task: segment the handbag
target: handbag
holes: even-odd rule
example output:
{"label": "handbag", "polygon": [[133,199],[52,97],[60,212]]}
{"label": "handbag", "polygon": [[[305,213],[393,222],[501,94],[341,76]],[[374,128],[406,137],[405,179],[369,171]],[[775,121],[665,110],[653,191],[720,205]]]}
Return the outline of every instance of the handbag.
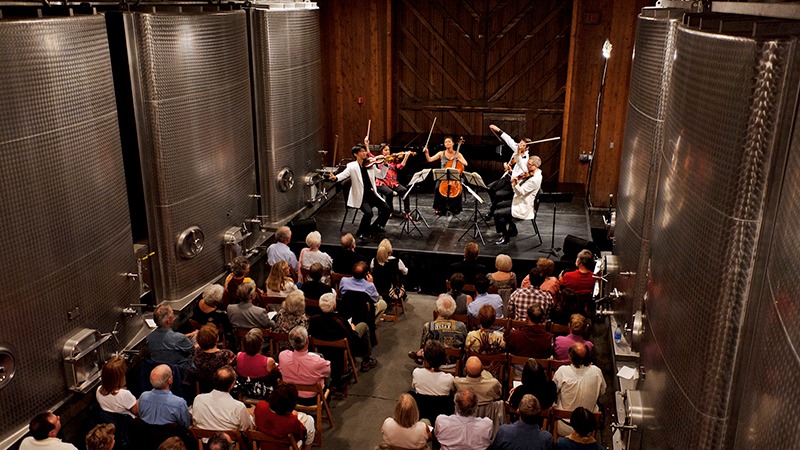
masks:
{"label": "handbag", "polygon": [[407,301],[407,295],[405,287],[401,284],[391,284],[389,291],[389,296],[392,301]]}

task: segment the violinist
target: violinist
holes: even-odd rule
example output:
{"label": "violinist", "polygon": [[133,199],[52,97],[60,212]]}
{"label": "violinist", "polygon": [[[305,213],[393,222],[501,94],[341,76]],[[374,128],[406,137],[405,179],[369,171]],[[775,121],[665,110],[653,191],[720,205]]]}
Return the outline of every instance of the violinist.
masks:
{"label": "violinist", "polygon": [[[365,137],[364,145],[358,144],[351,149],[355,160],[347,164],[344,170],[335,176],[332,172],[329,176],[331,181],[342,181],[351,178],[351,185],[347,201],[347,206],[353,208],[359,208],[363,214],[357,233],[358,237],[363,239],[383,230],[389,218],[390,209],[378,193],[376,186],[376,175],[380,170],[374,165],[369,164],[368,157],[369,140]],[[370,225],[373,215],[372,208],[378,208],[378,218]]]}
{"label": "violinist", "polygon": [[[431,156],[427,147],[422,150],[425,152],[427,162],[432,162],[437,160],[441,160],[441,168],[446,168],[450,167],[455,168],[460,165],[461,172],[468,165],[467,161],[460,152],[454,149],[454,139],[450,136],[444,137],[444,145],[445,149]],[[442,181],[438,181],[436,185],[434,204],[433,203],[435,214],[441,214],[448,212],[455,214],[459,214],[462,210],[462,197],[459,186],[458,195],[453,195],[443,194],[440,189]]]}
{"label": "violinist", "polygon": [[[380,145],[381,151],[381,155],[384,159],[383,163],[378,167],[387,171],[383,177],[376,178],[378,192],[386,199],[393,214],[393,192],[397,192],[398,196],[402,198],[408,190],[407,187],[399,183],[397,177],[397,171],[402,170],[405,166],[410,156],[416,153],[408,152],[395,154],[391,154],[390,146],[386,142]],[[407,215],[410,211],[410,198],[405,198],[404,205],[403,215]]]}
{"label": "violinist", "polygon": [[[503,132],[495,125],[491,123],[490,128],[495,133],[500,133],[500,139],[504,141],[513,151],[513,155],[511,159],[508,163],[504,163],[504,175],[499,179],[491,183],[487,186],[491,204],[489,212],[489,216],[493,215],[499,202],[512,199],[514,194],[509,181],[512,178],[517,177],[526,172],[527,162],[529,157],[528,146],[532,141],[528,138],[524,138],[517,143],[507,133]],[[511,232],[512,236],[516,235],[516,227],[512,224]]]}
{"label": "violinist", "polygon": [[510,183],[513,193],[513,199],[499,201],[494,213],[495,224],[497,233],[501,235],[501,239],[496,242],[497,245],[509,244],[510,240],[516,233],[511,233],[512,227],[515,232],[516,228],[513,224],[514,219],[531,220],[535,218],[535,199],[540,189],[542,178],[542,173],[540,169],[541,159],[537,156],[530,156],[527,161],[526,172],[522,172],[519,176],[510,178]]}

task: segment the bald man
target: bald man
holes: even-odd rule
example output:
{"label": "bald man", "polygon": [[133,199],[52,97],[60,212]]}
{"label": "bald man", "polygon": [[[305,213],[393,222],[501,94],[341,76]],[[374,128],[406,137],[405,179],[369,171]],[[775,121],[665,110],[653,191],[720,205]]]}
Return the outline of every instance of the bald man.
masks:
{"label": "bald man", "polygon": [[[557,388],[557,397],[556,408],[571,411],[579,407],[583,407],[593,412],[598,410],[597,403],[598,397],[605,392],[606,384],[601,370],[590,362],[589,349],[585,344],[576,342],[570,346],[568,351],[571,365],[562,366],[555,372],[553,379]],[[558,434],[564,436],[571,434],[573,429],[559,420],[558,427]]]}
{"label": "bald man", "polygon": [[154,425],[177,424],[188,428],[191,424],[191,417],[186,402],[183,398],[175,396],[170,390],[173,380],[172,370],[167,364],[157,365],[151,372],[150,379],[153,389],[142,393],[139,402],[139,415],[144,422]]}
{"label": "bald man", "polygon": [[455,377],[455,385],[457,390],[471,388],[475,393],[479,407],[500,399],[502,394],[502,387],[499,381],[493,377],[491,373],[483,369],[483,365],[478,357],[472,356],[466,362],[465,369],[466,377]]}

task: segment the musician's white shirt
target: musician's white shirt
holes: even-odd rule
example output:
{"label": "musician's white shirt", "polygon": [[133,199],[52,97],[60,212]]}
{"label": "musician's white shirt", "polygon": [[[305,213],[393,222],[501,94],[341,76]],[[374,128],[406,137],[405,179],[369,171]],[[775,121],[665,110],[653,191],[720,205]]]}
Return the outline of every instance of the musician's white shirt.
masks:
{"label": "musician's white shirt", "polygon": [[[363,200],[364,192],[364,184],[361,173],[361,168],[357,161],[352,161],[346,165],[345,169],[340,173],[336,175],[336,181],[342,181],[351,178],[351,185],[347,202],[347,206],[353,208],[360,208]],[[383,200],[382,196],[377,191],[375,182],[376,174],[381,172],[374,164],[371,168],[367,168],[367,172],[374,192],[378,199]]]}
{"label": "musician's white shirt", "polygon": [[501,139],[514,151],[514,156],[516,163],[513,168],[511,174],[511,178],[517,177],[521,174],[527,171],[527,163],[529,156],[527,148],[523,155],[518,155],[518,143],[506,133],[502,131],[501,135]]}

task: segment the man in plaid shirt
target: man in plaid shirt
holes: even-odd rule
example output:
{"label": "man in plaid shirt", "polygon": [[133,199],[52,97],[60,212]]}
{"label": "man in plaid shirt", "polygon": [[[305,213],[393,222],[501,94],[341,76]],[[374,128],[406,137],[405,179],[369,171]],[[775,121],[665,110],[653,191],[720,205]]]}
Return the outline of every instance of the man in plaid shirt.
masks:
{"label": "man in plaid shirt", "polygon": [[508,318],[515,320],[526,320],[528,307],[535,305],[540,306],[544,312],[546,318],[549,317],[550,310],[553,305],[553,297],[549,292],[540,290],[540,285],[544,282],[544,278],[538,268],[534,268],[530,272],[529,276],[530,280],[530,286],[517,289],[511,294],[508,305]]}

